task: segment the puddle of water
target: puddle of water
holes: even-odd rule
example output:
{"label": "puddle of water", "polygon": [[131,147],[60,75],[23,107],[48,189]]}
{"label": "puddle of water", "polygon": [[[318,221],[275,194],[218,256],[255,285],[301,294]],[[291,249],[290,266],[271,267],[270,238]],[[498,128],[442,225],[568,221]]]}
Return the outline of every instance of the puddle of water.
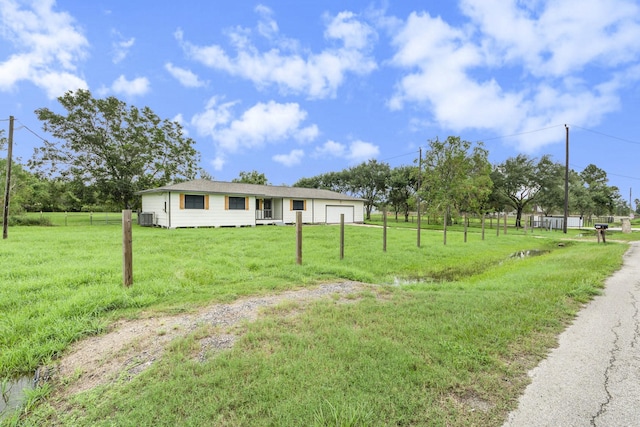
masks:
{"label": "puddle of water", "polygon": [[23,403],[24,394],[24,390],[29,389],[33,387],[33,378],[25,376],[14,380],[0,380],[0,390],[1,394],[0,399],[0,420],[17,408]]}
{"label": "puddle of water", "polygon": [[510,255],[510,258],[525,258],[535,256],[539,256],[550,252],[547,250],[521,250]]}

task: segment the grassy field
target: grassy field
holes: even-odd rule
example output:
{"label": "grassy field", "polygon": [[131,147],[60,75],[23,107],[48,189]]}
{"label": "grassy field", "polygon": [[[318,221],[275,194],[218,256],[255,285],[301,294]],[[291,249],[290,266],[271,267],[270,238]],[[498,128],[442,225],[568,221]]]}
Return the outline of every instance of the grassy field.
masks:
{"label": "grassy field", "polygon": [[[212,302],[229,302],[246,295],[261,295],[345,278],[380,285],[378,291],[365,293],[356,304],[342,305],[324,301],[300,312],[290,304],[268,312],[256,322],[242,326],[241,337],[234,347],[200,363],[191,360],[195,336],[186,336],[174,343],[168,355],[133,380],[80,394],[62,412],[46,401],[5,422],[27,425],[55,424],[70,425],[499,425],[526,384],[526,372],[553,346],[557,335],[580,307],[598,292],[606,276],[619,267],[625,244],[596,245],[595,236],[557,246],[562,234],[536,231],[532,234],[511,230],[505,235],[471,233],[466,244],[460,232],[452,231],[443,247],[441,231],[423,231],[421,248],[417,248],[414,229],[389,229],[387,252],[383,252],[380,228],[346,227],[345,259],[339,260],[338,226],[309,226],[304,228],[302,266],[295,264],[295,231],[293,227],[166,230],[134,227],[134,287],[122,288],[122,234],[119,226],[106,226],[13,227],[0,248],[0,378],[32,372],[38,365],[51,362],[73,342],[85,336],[100,333],[116,318],[139,316],[142,309],[160,314],[184,312]],[[512,253],[530,249],[550,251],[544,255],[523,259],[509,257]]]}

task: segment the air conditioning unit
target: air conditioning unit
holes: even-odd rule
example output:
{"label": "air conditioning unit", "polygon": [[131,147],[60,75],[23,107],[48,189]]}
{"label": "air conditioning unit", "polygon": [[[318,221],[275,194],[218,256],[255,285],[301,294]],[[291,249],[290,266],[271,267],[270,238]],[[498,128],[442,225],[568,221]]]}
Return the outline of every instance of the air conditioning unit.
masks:
{"label": "air conditioning unit", "polygon": [[150,227],[154,225],[154,213],[152,212],[143,212],[138,214],[138,224],[141,226]]}

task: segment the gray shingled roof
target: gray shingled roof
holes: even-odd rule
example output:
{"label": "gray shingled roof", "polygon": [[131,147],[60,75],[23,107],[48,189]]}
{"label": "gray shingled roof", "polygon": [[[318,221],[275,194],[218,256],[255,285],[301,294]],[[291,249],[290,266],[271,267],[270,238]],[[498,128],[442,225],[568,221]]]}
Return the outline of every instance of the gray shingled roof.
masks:
{"label": "gray shingled roof", "polygon": [[212,194],[241,195],[250,195],[263,197],[313,199],[346,200],[355,201],[364,201],[365,199],[353,197],[340,193],[328,190],[296,187],[262,185],[214,181],[200,179],[141,191],[135,193],[140,195],[152,193],[171,192],[192,192]]}

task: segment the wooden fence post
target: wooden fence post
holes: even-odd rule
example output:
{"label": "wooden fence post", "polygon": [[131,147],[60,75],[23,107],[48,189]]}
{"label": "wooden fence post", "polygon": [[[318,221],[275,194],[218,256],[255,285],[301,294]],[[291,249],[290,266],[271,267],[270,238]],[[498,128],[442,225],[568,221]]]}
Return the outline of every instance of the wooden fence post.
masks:
{"label": "wooden fence post", "polygon": [[443,235],[443,245],[446,245],[447,241],[447,226],[449,213],[449,209],[447,206],[447,210],[446,208],[444,216]]}
{"label": "wooden fence post", "polygon": [[485,240],[485,214],[483,211],[481,222],[482,236],[482,240]]}
{"label": "wooden fence post", "polygon": [[123,210],[122,222],[123,232],[123,285],[128,287],[133,284],[132,259],[132,216],[131,210]]}
{"label": "wooden fence post", "polygon": [[464,226],[464,243],[467,243],[467,215],[465,212],[463,216]]}
{"label": "wooden fence post", "polygon": [[383,209],[383,252],[387,252],[387,214],[386,209]]}
{"label": "wooden fence post", "polygon": [[531,231],[532,235],[534,231],[535,226],[534,228],[535,222],[535,218],[532,214],[530,218],[531,224]]}
{"label": "wooden fence post", "polygon": [[506,236],[507,232],[507,213],[505,213],[504,216],[504,233]]}
{"label": "wooden fence post", "polygon": [[340,214],[340,260],[344,259],[344,214]]}
{"label": "wooden fence post", "polygon": [[302,212],[297,210],[296,215],[296,262],[299,266],[302,264]]}

